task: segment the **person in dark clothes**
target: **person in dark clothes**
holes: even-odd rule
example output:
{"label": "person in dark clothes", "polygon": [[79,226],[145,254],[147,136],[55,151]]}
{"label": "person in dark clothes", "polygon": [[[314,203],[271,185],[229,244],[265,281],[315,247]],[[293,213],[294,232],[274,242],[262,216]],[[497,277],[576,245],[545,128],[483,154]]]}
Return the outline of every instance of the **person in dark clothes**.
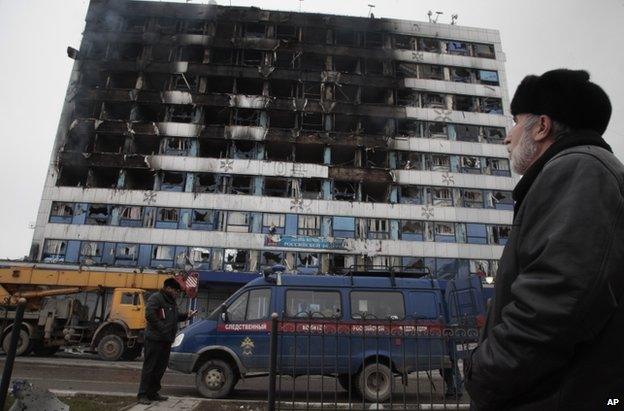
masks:
{"label": "person in dark clothes", "polygon": [[139,404],[149,404],[153,401],[164,401],[168,398],[158,393],[161,387],[160,382],[167,368],[171,347],[177,331],[177,323],[186,320],[196,314],[196,310],[186,313],[178,313],[176,300],[181,290],[180,286],[174,278],[170,278],[165,281],[162,289],[150,296],[147,302],[145,316],[148,324],[145,331],[144,360],[138,394]]}

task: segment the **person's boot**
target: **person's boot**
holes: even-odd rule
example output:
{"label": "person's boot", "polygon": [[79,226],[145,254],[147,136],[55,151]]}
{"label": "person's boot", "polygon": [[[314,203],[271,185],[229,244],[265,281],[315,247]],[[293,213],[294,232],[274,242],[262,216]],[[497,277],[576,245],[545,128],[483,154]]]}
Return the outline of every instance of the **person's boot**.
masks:
{"label": "person's boot", "polygon": [[142,397],[138,397],[138,403],[144,405],[149,405],[153,402],[150,399],[144,396],[140,396]]}
{"label": "person's boot", "polygon": [[156,401],[164,401],[168,400],[168,398],[167,396],[163,396],[158,393],[156,393],[156,394],[148,398],[151,400]]}

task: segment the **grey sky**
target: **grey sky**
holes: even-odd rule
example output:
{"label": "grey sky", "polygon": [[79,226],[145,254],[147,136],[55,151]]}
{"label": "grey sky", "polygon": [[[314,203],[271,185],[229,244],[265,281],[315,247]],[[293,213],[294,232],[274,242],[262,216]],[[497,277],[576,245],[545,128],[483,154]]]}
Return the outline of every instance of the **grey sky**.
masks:
{"label": "grey sky", "polygon": [[[67,45],[79,47],[88,2],[84,0],[51,1],[47,0],[0,0],[0,87],[0,186],[3,196],[0,208],[0,257],[18,258],[28,254],[32,233],[28,226],[35,219],[72,63],[65,53]],[[302,11],[364,16],[368,13],[367,3],[375,4],[374,14],[379,17],[427,21],[427,10],[444,11],[438,22],[449,23],[451,14],[459,14],[458,25],[499,29],[507,60],[506,65],[510,95],[525,74],[539,74],[553,68],[582,68],[589,71],[593,80],[604,88],[611,98],[614,113],[604,137],[620,159],[624,159],[624,58],[621,41],[624,36],[624,0],[583,1],[579,0],[528,0],[515,2],[496,0],[306,0],[301,3]],[[266,9],[299,10],[299,0],[232,0],[231,5],[254,6]],[[230,0],[217,0],[218,4],[229,5]]]}

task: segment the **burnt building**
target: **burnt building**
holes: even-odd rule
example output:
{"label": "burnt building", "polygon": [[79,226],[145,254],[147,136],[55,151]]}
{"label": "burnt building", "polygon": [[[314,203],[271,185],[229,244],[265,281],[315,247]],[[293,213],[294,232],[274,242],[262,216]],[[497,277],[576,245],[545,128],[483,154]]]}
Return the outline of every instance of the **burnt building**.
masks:
{"label": "burnt building", "polygon": [[35,228],[31,257],[40,261],[135,267],[199,269],[206,278],[228,282],[245,281],[245,274],[278,263],[297,273],[339,273],[352,266],[393,267],[404,271],[427,269],[439,279],[472,273],[492,276],[511,227],[513,178],[502,141],[510,121],[503,54],[498,31],[412,21],[289,12],[227,6],[116,0],[91,0],[80,50],[67,49],[70,57],[75,59]]}

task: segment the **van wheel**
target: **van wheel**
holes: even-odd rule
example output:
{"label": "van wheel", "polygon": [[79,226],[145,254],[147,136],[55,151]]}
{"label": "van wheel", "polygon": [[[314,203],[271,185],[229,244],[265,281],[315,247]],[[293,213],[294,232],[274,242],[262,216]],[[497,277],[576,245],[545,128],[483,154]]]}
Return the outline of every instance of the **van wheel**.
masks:
{"label": "van wheel", "polygon": [[224,361],[216,359],[214,360],[209,360],[200,367],[196,374],[196,386],[201,395],[207,398],[219,399],[228,396],[233,389],[237,381],[237,377],[231,365]]}
{"label": "van wheel", "polygon": [[366,365],[362,371],[358,375],[356,379],[358,393],[367,401],[376,403],[377,402],[384,402],[388,400],[392,394],[393,382],[394,377],[389,367],[383,364],[374,363]]}
{"label": "van wheel", "polygon": [[97,348],[99,357],[103,360],[110,361],[116,361],[120,359],[124,351],[124,343],[121,337],[117,335],[113,334],[109,334],[104,336],[100,341]]}
{"label": "van wheel", "polygon": [[350,391],[352,395],[357,393],[356,386],[356,382],[357,376],[353,375],[353,376],[348,375],[350,374],[341,374],[337,376],[337,378],[338,382],[343,389],[348,392]]}
{"label": "van wheel", "polygon": [[[16,351],[16,356],[24,356],[30,354],[33,348],[33,343],[30,338],[30,334],[26,328],[20,328],[19,336]],[[12,330],[5,334],[2,343],[2,348],[6,354],[8,353],[10,345],[12,333]]]}

